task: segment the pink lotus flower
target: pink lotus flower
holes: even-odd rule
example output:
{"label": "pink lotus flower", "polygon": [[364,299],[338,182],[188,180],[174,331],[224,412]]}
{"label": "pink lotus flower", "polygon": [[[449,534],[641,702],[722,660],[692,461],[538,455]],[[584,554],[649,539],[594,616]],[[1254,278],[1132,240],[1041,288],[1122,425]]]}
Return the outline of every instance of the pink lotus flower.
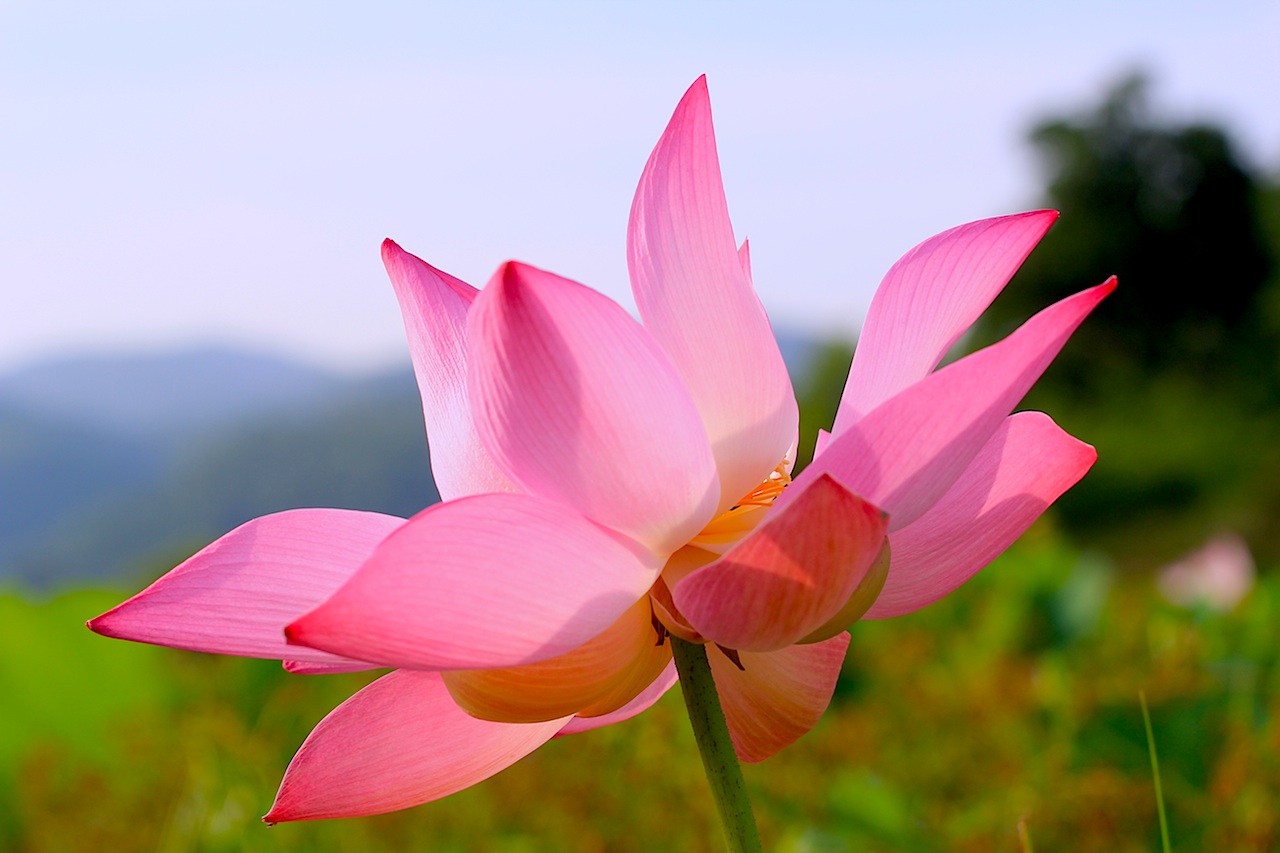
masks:
{"label": "pink lotus flower", "polygon": [[688,91],[646,165],[631,211],[627,258],[642,324],[594,290],[524,264],[505,263],[481,292],[386,242],[382,255],[400,301],[425,410],[433,471],[443,501],[409,520],[344,510],[296,510],[255,519],[228,534],[89,626],[106,635],[203,651],[276,658],[297,673],[395,667],[323,719],[287,771],[268,821],[372,814],[412,806],[466,788],[516,761],[552,737],[627,719],[655,702],[675,681],[667,633],[718,646],[708,655],[737,753],[747,762],[767,758],[811,729],[828,705],[855,620],[906,614],[950,593],[1002,551],[1091,466],[1096,454],[1039,413],[1009,413],[1113,282],[1077,294],[1044,310],[1003,341],[936,371],[941,358],[991,301],[1056,217],[1045,210],[964,225],[924,242],[892,268],[873,301],[834,427],[813,464],[791,482],[797,435],[796,399],[765,314],[753,291],[747,247],[735,248],[719,171],[706,86],[701,78]]}

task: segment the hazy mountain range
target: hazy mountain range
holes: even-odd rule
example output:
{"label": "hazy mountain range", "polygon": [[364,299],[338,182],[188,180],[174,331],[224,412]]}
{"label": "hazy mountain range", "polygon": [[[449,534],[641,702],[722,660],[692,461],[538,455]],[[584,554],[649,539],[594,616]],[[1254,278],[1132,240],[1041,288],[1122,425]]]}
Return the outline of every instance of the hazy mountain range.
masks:
{"label": "hazy mountain range", "polygon": [[[39,363],[0,376],[0,580],[41,588],[85,580],[140,582],[151,579],[215,537],[254,516],[293,507],[334,506],[410,515],[438,499],[432,480],[418,394],[407,360],[403,369],[352,379],[276,356],[225,348],[203,348],[125,356],[77,357]],[[804,370],[819,344],[803,336],[782,334],[779,341],[794,377]]]}

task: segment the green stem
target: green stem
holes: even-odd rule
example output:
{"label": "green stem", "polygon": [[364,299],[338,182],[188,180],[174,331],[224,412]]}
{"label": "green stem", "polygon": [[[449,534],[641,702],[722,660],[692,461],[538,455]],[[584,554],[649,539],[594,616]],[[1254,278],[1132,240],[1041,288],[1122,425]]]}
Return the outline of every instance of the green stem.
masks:
{"label": "green stem", "polygon": [[725,833],[729,853],[760,853],[762,847],[739,762],[734,751],[709,664],[706,646],[687,642],[674,636],[669,636],[685,702],[708,780],[710,784]]}

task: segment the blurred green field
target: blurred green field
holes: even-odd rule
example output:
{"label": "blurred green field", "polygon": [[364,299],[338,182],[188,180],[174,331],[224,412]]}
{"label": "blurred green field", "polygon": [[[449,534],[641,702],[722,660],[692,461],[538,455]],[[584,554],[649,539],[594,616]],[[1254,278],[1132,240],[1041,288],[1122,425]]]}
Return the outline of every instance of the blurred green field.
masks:
{"label": "blurred green field", "polygon": [[[858,624],[835,702],[817,730],[772,760],[746,769],[767,849],[779,851],[1023,850],[1020,829],[1037,850],[1160,850],[1155,799],[1137,692],[1144,689],[1151,705],[1174,850],[1268,851],[1280,846],[1280,574],[1265,574],[1249,596],[1230,614],[1178,608],[1161,599],[1150,578],[1072,549],[1044,522],[1009,553],[952,597],[909,617]],[[260,822],[292,752],[315,722],[371,676],[290,676],[272,662],[211,657],[106,640],[83,629],[83,620],[119,599],[113,591],[73,591],[42,602],[0,596],[0,667],[7,693],[0,721],[0,848],[18,851],[364,851],[719,850],[719,832],[679,697],[672,693],[652,711],[624,724],[555,741],[498,777],[444,801],[384,817],[267,827]]]}

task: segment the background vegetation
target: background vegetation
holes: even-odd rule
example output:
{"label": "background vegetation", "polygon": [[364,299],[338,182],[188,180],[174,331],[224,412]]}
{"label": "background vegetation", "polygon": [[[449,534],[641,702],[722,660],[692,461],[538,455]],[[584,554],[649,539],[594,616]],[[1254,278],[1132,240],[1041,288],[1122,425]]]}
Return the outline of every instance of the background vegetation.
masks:
{"label": "background vegetation", "polygon": [[[1280,849],[1280,456],[1273,437],[1280,433],[1280,190],[1241,159],[1221,129],[1170,124],[1151,114],[1137,79],[1115,88],[1094,111],[1045,122],[1033,136],[1046,168],[1046,200],[1064,215],[967,346],[995,338],[1053,299],[1119,272],[1122,288],[1084,328],[1027,401],[1101,449],[1096,470],[1010,552],[954,596],[907,618],[858,624],[832,709],[812,735],[747,774],[768,848],[780,851],[1159,850],[1156,808],[1137,693],[1145,691],[1151,706],[1175,851]],[[133,590],[132,579],[118,588],[0,594],[0,848],[27,851],[715,850],[719,835],[678,696],[626,724],[557,740],[496,778],[442,802],[384,817],[265,828],[260,822],[287,762],[312,725],[371,676],[288,676],[273,662],[218,658],[109,641],[85,632],[82,622]],[[1238,605],[1172,604],[1156,591],[1156,568],[1223,532],[1241,535],[1258,561],[1259,579]],[[237,467],[212,464],[228,491],[244,488],[258,513],[295,501],[267,472],[300,444],[298,422],[266,432],[262,452]],[[831,420],[852,349],[835,343],[811,357],[799,385],[805,446]],[[379,478],[412,495],[424,486],[372,461],[338,467],[358,488],[331,501],[319,482],[312,503],[374,503]],[[154,577],[185,555],[175,543],[134,575]],[[402,405],[367,398],[351,410],[414,418]],[[324,444],[323,458],[356,459]],[[345,432],[366,430],[352,415]]]}

